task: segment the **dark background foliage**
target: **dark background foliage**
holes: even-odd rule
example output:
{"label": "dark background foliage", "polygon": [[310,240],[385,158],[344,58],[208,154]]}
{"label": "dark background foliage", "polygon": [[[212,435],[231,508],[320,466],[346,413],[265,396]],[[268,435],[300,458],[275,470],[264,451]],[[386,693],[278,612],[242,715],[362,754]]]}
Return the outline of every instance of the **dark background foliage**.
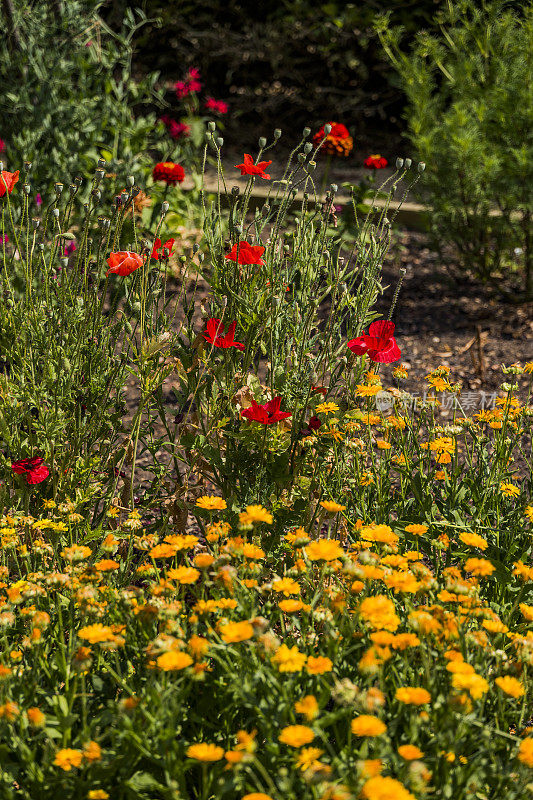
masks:
{"label": "dark background foliage", "polygon": [[[146,0],[141,4],[148,17],[159,17],[162,24],[151,23],[138,33],[136,63],[147,70],[158,69],[169,84],[182,78],[188,67],[199,67],[207,93],[230,104],[230,112],[224,121],[229,136],[246,145],[273,127],[280,127],[291,137],[297,136],[304,125],[318,126],[331,119],[344,122],[352,130],[361,146],[390,149],[399,140],[404,97],[393,69],[384,54],[372,26],[377,14],[389,11],[392,23],[404,26],[409,41],[421,27],[432,29],[435,12],[444,0],[368,0],[362,3],[324,2],[317,0],[281,0],[277,2],[258,2],[254,0],[174,0],[164,4],[159,0]],[[114,27],[118,26],[130,2],[126,0],[114,0],[106,5],[106,19]]]}

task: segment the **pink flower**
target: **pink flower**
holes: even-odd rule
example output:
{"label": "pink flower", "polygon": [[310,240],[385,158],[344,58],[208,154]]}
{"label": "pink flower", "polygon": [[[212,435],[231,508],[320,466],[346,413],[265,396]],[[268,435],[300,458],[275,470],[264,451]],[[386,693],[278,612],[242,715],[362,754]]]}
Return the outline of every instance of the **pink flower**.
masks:
{"label": "pink flower", "polygon": [[172,138],[177,139],[184,137],[189,135],[190,130],[189,126],[184,123],[175,120],[171,118],[167,115],[165,115],[160,118],[162,122],[166,125],[168,133]]}
{"label": "pink flower", "polygon": [[176,96],[180,99],[186,97],[189,93],[189,87],[187,83],[182,81],[179,81],[175,83],[174,89],[175,87]]}
{"label": "pink flower", "polygon": [[5,149],[5,142],[0,137],[0,153],[4,151]]}
{"label": "pink flower", "polygon": [[0,244],[4,244],[8,242],[9,241],[9,237],[6,235],[2,236],[1,234],[0,237]]}
{"label": "pink flower", "polygon": [[225,114],[228,113],[228,105],[223,101],[218,101],[211,97],[208,97],[205,103],[205,107],[207,110],[211,110],[221,114]]}
{"label": "pink flower", "polygon": [[76,251],[77,249],[76,243],[72,241],[71,240],[69,244],[65,246],[63,253],[64,257],[69,257],[72,253]]}
{"label": "pink flower", "polygon": [[188,87],[190,92],[196,92],[200,91],[202,87],[199,79],[201,74],[197,68],[190,68],[188,74],[188,81],[187,79]]}
{"label": "pink flower", "polygon": [[42,198],[39,192],[35,197],[35,203],[39,208],[42,204]]}

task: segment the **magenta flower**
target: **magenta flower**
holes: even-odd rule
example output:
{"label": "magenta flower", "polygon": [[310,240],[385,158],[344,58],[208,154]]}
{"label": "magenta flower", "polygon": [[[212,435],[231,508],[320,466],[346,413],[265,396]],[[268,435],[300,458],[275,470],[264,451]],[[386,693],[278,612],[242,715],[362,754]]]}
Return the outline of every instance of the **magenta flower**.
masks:
{"label": "magenta flower", "polygon": [[228,105],[223,101],[218,101],[211,97],[208,97],[205,103],[205,107],[207,110],[211,110],[221,114],[224,114],[228,113]]}

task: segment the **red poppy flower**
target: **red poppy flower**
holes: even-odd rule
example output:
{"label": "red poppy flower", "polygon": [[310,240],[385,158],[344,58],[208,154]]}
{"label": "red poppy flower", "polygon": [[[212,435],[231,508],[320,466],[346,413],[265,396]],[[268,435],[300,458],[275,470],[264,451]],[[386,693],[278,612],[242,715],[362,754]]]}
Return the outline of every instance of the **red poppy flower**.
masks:
{"label": "red poppy flower", "polygon": [[224,327],[220,320],[216,318],[212,318],[207,321],[206,327],[206,331],[203,335],[205,340],[215,347],[226,349],[233,347],[241,351],[245,350],[245,345],[234,341],[236,325],[235,321],[231,323],[226,334],[224,334]]}
{"label": "red poppy flower", "polygon": [[[162,245],[161,239],[157,238],[154,243],[154,246],[151,254],[151,258],[158,261],[160,257],[164,258],[168,258],[172,253],[175,240],[174,238],[169,239]],[[159,251],[162,246],[163,252],[161,257]]]}
{"label": "red poppy flower", "polygon": [[106,274],[108,275],[111,273],[124,277],[129,275],[143,265],[143,260],[139,254],[129,251],[112,252],[107,260],[107,263],[110,268]]}
{"label": "red poppy flower", "polygon": [[231,251],[225,257],[226,259],[234,261],[239,264],[254,265],[258,265],[263,266],[264,264],[261,257],[265,251],[265,247],[251,245],[246,241],[241,241],[234,244]]}
{"label": "red poppy flower", "polygon": [[252,158],[249,154],[244,154],[244,162],[241,164],[235,165],[236,168],[241,170],[241,175],[257,175],[265,179],[270,179],[270,175],[265,173],[265,168],[269,166],[272,162],[271,160],[259,162],[255,164]]}
{"label": "red poppy flower", "polygon": [[320,129],[313,137],[313,141],[316,147],[323,141],[320,152],[327,154],[342,156],[347,157],[353,149],[354,144],[353,139],[350,135],[348,130],[342,123],[330,122],[331,130],[326,136],[323,125]]}
{"label": "red poppy flower", "polygon": [[391,363],[400,359],[401,352],[393,335],[395,328],[394,323],[383,320],[373,321],[369,328],[369,333],[356,338],[348,342],[348,347],[354,354],[359,355],[367,354],[372,361],[382,363]]}
{"label": "red poppy flower", "polygon": [[152,175],[154,180],[157,181],[161,180],[165,182],[169,185],[175,185],[184,181],[185,175],[184,170],[182,166],[173,162],[160,162],[154,166]]}
{"label": "red poppy flower", "polygon": [[379,154],[371,155],[364,160],[364,167],[371,169],[381,169],[387,167],[388,163],[387,159]]}
{"label": "red poppy flower", "polygon": [[252,399],[252,406],[245,409],[241,409],[241,416],[252,421],[256,421],[266,425],[271,425],[292,416],[291,412],[280,412],[281,397],[275,397],[266,403],[261,405],[257,403]]}
{"label": "red poppy flower", "polygon": [[321,394],[325,397],[327,395],[328,391],[327,387],[316,385],[318,386],[312,386],[312,394]]}
{"label": "red poppy flower", "polygon": [[207,110],[211,110],[221,114],[225,114],[228,113],[228,105],[223,101],[219,101],[211,97],[208,97],[205,103],[205,107]]}
{"label": "red poppy flower", "polygon": [[0,182],[0,197],[4,196],[6,193],[11,194],[15,185],[19,179],[19,169],[13,173],[6,171],[2,171],[0,174],[1,175]]}
{"label": "red poppy flower", "polygon": [[27,483],[31,485],[38,484],[44,481],[49,475],[49,469],[43,462],[43,457],[33,457],[12,462],[11,468],[14,473],[21,475],[25,475]]}

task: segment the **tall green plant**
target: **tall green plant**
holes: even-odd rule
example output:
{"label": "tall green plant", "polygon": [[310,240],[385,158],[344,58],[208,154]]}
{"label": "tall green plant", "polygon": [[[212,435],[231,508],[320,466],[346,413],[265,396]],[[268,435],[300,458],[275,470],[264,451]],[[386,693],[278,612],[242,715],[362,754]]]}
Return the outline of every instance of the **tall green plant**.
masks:
{"label": "tall green plant", "polygon": [[[463,264],[501,289],[503,277],[508,295],[529,300],[533,296],[532,190],[533,176],[533,104],[530,89],[533,45],[533,6],[524,4],[522,13],[511,9],[505,0],[485,0],[481,3],[470,0],[450,0],[437,16],[441,34],[420,33],[409,53],[402,48],[402,28],[389,28],[386,16],[380,23],[379,32],[384,47],[397,70],[408,98],[406,114],[408,134],[420,157],[428,163],[426,186],[430,193],[432,232],[439,243],[453,243]],[[515,285],[521,280],[521,291]]]}

